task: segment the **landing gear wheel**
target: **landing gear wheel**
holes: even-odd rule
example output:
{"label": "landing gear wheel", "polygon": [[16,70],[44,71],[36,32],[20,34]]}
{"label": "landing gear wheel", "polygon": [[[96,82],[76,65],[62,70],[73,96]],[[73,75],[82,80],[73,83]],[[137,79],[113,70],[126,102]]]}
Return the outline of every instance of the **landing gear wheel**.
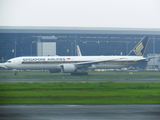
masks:
{"label": "landing gear wheel", "polygon": [[88,76],[88,74],[89,73],[85,72],[85,75]]}
{"label": "landing gear wheel", "polygon": [[83,75],[88,76],[88,73],[86,72],[73,72],[75,73],[71,73],[71,75],[78,75],[79,76]]}
{"label": "landing gear wheel", "polygon": [[17,71],[15,71],[14,75],[18,75]]}

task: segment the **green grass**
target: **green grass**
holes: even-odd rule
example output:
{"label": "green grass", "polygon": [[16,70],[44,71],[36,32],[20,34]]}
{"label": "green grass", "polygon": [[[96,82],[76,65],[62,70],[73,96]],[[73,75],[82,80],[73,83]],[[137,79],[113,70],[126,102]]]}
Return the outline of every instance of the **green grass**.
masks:
{"label": "green grass", "polygon": [[17,83],[11,84],[13,83],[0,84],[0,104],[97,104],[95,105],[102,104],[160,104],[160,83],[114,83],[110,82],[96,83],[67,83],[63,82],[61,83]]}

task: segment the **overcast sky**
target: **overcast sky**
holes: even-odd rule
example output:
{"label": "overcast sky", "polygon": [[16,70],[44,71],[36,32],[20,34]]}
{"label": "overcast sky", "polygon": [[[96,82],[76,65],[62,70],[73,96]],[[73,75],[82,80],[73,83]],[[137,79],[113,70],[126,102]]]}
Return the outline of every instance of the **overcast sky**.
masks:
{"label": "overcast sky", "polygon": [[46,26],[77,27],[114,27],[135,28],[160,28],[160,0],[0,0],[0,26]]}

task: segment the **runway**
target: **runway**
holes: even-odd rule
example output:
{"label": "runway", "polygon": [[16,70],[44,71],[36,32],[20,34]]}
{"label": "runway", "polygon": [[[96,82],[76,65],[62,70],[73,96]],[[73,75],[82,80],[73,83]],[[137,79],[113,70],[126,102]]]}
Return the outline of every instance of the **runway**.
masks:
{"label": "runway", "polygon": [[0,105],[0,119],[3,120],[52,120],[159,120],[160,116],[160,105]]}
{"label": "runway", "polygon": [[44,83],[63,82],[108,82],[127,83],[143,83],[150,82],[159,83],[160,81],[160,76],[159,72],[110,72],[110,74],[107,73],[109,72],[96,73],[98,72],[89,72],[91,73],[87,76],[72,76],[69,74],[49,74],[48,72],[36,71],[30,71],[32,72],[24,71],[19,71],[19,74],[16,76],[12,74],[14,72],[12,71],[2,71],[2,73],[0,76],[0,83],[9,83],[26,82],[30,83],[39,82]]}
{"label": "runway", "polygon": [[82,76],[83,77],[75,78],[64,78],[66,77],[62,78],[0,78],[0,83],[12,83],[25,82],[32,83],[37,82],[46,83],[61,82],[94,82],[92,83],[97,82],[109,82],[124,83],[144,83],[151,82],[158,83],[160,82],[160,78],[96,78],[92,77],[90,78],[86,78]]}

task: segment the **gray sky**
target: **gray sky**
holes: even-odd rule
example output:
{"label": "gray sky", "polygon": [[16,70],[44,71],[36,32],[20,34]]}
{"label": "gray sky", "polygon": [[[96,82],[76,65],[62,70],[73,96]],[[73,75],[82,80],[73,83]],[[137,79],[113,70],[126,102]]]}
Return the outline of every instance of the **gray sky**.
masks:
{"label": "gray sky", "polygon": [[160,28],[160,0],[0,0],[0,26],[62,26],[67,27],[65,26],[72,27],[114,27],[137,28]]}

